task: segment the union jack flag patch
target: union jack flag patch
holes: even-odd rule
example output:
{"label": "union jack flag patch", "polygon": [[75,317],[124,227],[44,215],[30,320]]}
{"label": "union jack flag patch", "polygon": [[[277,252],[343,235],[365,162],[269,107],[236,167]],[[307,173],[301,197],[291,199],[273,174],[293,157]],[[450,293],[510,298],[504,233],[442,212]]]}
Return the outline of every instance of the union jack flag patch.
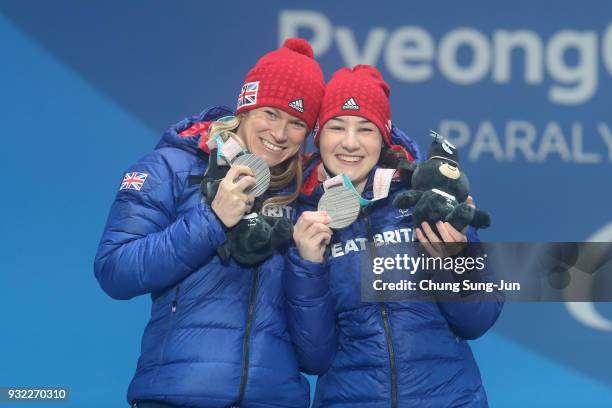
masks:
{"label": "union jack flag patch", "polygon": [[238,97],[237,104],[238,109],[245,106],[253,105],[257,103],[257,95],[258,91],[259,81],[255,81],[257,82],[252,82],[244,84]]}
{"label": "union jack flag patch", "polygon": [[129,189],[140,191],[142,188],[148,175],[149,174],[137,172],[132,172],[130,173],[126,173],[120,186],[120,190]]}

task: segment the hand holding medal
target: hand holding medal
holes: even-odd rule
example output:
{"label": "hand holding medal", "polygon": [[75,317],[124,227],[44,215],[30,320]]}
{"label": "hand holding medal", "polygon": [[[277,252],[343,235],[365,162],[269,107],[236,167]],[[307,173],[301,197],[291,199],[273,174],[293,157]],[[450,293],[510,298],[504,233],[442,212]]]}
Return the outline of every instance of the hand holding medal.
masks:
{"label": "hand holding medal", "polygon": [[338,229],[345,228],[352,224],[358,217],[361,207],[388,196],[391,180],[395,171],[394,169],[378,169],[374,175],[373,200],[369,200],[362,198],[346,175],[342,174],[327,180],[323,185],[325,192],[319,202],[317,212],[304,211],[295,225],[293,237],[301,257],[312,262],[322,262],[327,245],[331,242],[332,234],[332,229]]}
{"label": "hand holding medal", "polygon": [[216,148],[218,164],[230,164],[231,167],[219,185],[219,188],[211,206],[224,225],[229,228],[237,224],[243,216],[251,210],[255,197],[262,195],[268,189],[270,182],[270,170],[264,161],[259,157],[249,153],[231,136],[224,141],[218,134],[208,146],[212,149]]}
{"label": "hand holding medal", "polygon": [[304,211],[301,215],[295,225],[293,233],[293,237],[301,257],[306,260],[313,262],[322,262],[325,250],[331,241],[332,231],[329,226],[331,219],[326,212],[316,211]]}
{"label": "hand holding medal", "polygon": [[251,169],[245,166],[235,166],[230,168],[226,176],[221,180],[214,199],[212,202],[211,207],[217,216],[226,227],[230,228],[234,226],[241,220],[245,213],[249,212],[254,202],[254,196],[249,196],[245,191],[255,186],[256,182]]}

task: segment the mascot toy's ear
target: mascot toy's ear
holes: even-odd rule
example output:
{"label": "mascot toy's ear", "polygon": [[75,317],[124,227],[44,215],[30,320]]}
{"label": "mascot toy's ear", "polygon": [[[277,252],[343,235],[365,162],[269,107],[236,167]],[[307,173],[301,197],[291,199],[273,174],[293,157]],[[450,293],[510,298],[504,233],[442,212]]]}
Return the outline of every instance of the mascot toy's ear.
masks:
{"label": "mascot toy's ear", "polygon": [[447,161],[451,162],[454,166],[459,167],[459,157],[458,152],[455,146],[440,135],[436,132],[430,129],[430,134],[434,139],[428,153],[428,160],[433,159],[438,159]]}

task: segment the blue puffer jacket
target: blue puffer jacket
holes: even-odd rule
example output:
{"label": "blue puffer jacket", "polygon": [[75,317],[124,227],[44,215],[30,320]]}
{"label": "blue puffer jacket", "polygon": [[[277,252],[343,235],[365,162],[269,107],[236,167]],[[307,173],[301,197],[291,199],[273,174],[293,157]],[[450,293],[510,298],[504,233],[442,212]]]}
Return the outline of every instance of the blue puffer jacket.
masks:
{"label": "blue puffer jacket", "polygon": [[215,249],[226,240],[222,226],[209,207],[202,203],[198,185],[189,185],[189,175],[202,175],[207,167],[208,156],[198,149],[199,136],[184,137],[177,134],[197,123],[211,120],[233,113],[226,108],[216,107],[179,123],[168,130],[153,152],[127,170],[136,181],[119,191],[111,210],[95,261],[95,274],[102,288],[113,298],[124,299],[150,293],[152,301],[151,318],[144,332],[137,369],[128,391],[128,401],[156,400],[179,406],[200,407],[309,407],[309,384],[298,370],[298,365],[286,326],[285,301],[282,286],[283,255],[276,253],[257,268],[245,268],[231,261],[227,266],[222,265]]}
{"label": "blue puffer jacket", "polygon": [[[322,264],[303,260],[295,248],[290,249],[288,270],[284,278],[290,330],[303,371],[321,375],[318,380],[314,407],[352,407],[369,408],[410,407],[487,407],[487,400],[478,369],[467,341],[481,336],[494,324],[504,303],[500,294],[494,293],[490,301],[461,303],[432,301],[415,301],[374,303],[361,301],[361,273],[363,257],[371,257],[369,250],[382,243],[409,242],[416,240],[411,211],[396,210],[390,203],[399,191],[399,181],[394,181],[391,185],[389,197],[364,207],[357,221],[349,227],[334,231],[328,256]],[[323,190],[320,184],[309,194],[301,195],[299,211],[314,210]],[[400,143],[412,150],[414,157],[421,158],[415,146],[400,130],[394,129],[394,143]],[[373,169],[363,194],[364,198],[372,199]],[[475,231],[468,231],[468,240],[477,241]]]}

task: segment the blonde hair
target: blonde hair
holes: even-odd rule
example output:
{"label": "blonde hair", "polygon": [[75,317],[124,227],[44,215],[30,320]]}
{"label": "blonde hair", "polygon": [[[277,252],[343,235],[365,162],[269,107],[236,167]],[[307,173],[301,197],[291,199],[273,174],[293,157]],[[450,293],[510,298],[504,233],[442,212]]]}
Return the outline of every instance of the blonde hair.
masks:
{"label": "blonde hair", "polygon": [[[282,206],[287,205],[296,200],[299,195],[303,181],[303,172],[300,154],[304,146],[302,146],[302,149],[289,159],[271,168],[270,167],[271,175],[270,189],[275,190],[279,190],[288,186],[295,178],[296,189],[293,193],[288,195],[269,198],[263,202],[263,208],[275,205]],[[243,112],[236,116],[222,121],[217,120],[212,123],[209,129],[209,135],[213,136],[218,134],[225,142],[230,136],[238,142],[246,149],[250,150],[246,141],[241,139],[236,132],[242,119],[249,112]]]}

